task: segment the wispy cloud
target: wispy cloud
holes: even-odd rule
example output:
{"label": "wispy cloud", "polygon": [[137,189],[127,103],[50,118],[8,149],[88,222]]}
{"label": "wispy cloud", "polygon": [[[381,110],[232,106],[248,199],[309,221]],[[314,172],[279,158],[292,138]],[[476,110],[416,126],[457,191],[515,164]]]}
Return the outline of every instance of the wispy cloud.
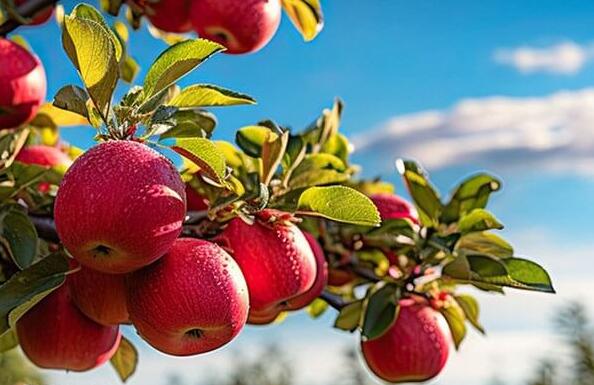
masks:
{"label": "wispy cloud", "polygon": [[541,97],[522,98],[498,96],[480,99],[463,100],[448,110],[433,110],[395,117],[373,131],[355,137],[356,152],[366,164],[381,165],[379,171],[386,171],[393,166],[387,159],[398,157],[414,158],[429,168],[437,169],[455,165],[471,164],[496,170],[506,167],[529,167],[543,170],[566,171],[594,174],[594,87],[577,91],[564,91]]}
{"label": "wispy cloud", "polygon": [[504,48],[496,50],[494,54],[494,60],[499,63],[513,67],[523,73],[532,73],[541,72],[566,75],[572,75],[581,71],[587,63],[594,59],[594,49],[593,45],[581,45],[571,41],[566,41],[557,44],[545,47],[540,47],[522,46],[514,48]]}

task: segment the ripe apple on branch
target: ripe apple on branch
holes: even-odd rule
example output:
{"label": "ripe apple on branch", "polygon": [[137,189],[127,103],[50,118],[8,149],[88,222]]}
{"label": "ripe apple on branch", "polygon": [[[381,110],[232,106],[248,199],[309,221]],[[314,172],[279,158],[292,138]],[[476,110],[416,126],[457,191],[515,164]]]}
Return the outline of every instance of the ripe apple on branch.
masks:
{"label": "ripe apple on branch", "polygon": [[[501,294],[507,288],[554,292],[548,273],[535,262],[515,256],[512,246],[494,232],[504,226],[486,208],[490,195],[500,189],[501,181],[485,173],[473,175],[458,185],[448,199],[443,201],[418,163],[404,159],[395,164],[407,187],[412,203],[395,194],[392,184],[358,177],[358,167],[350,162],[351,144],[339,130],[343,105],[339,100],[303,131],[291,130],[268,119],[236,130],[235,143],[210,139],[217,120],[204,108],[255,103],[250,96],[209,84],[194,84],[181,89],[175,82],[225,48],[219,43],[203,39],[178,41],[160,54],[149,68],[141,86],[133,86],[117,103],[112,97],[119,80],[126,80],[126,41],[123,23],[111,28],[97,9],[81,3],[62,21],[62,39],[65,51],[82,79],[82,86],[66,85],[57,92],[51,105],[42,105],[46,84],[41,63],[32,54],[9,39],[0,39],[0,60],[9,66],[0,76],[12,94],[0,103],[0,122],[7,122],[0,134],[0,352],[19,345],[32,362],[43,368],[90,371],[109,360],[124,381],[133,374],[139,356],[131,342],[120,334],[119,325],[131,323],[142,338],[155,349],[174,356],[195,355],[214,350],[232,341],[247,324],[264,325],[279,321],[289,313],[305,309],[314,318],[334,307],[337,314],[334,327],[359,334],[363,357],[374,374],[388,382],[426,381],[440,373],[447,361],[451,340],[457,349],[466,335],[466,323],[483,333],[476,299],[457,290],[461,284]],[[98,144],[83,153],[59,139],[59,126],[83,123],[96,127]],[[162,153],[171,149],[183,158],[180,170]],[[13,72],[11,65],[28,70]]]}

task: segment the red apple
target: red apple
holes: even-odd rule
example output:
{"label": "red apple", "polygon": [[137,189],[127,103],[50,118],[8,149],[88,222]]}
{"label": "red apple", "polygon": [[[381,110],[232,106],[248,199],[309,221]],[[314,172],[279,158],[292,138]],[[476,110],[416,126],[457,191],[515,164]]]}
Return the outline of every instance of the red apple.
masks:
{"label": "red apple", "polygon": [[240,54],[254,52],[265,46],[272,38],[276,32],[280,23],[281,15],[281,6],[279,0],[193,0],[190,7],[190,19],[194,29],[199,36],[219,43],[227,48],[227,53]]}
{"label": "red apple", "polygon": [[[32,18],[32,21],[27,25],[33,26],[42,24],[46,22],[50,19],[52,15],[54,10],[54,6],[49,6],[36,13]],[[16,6],[19,6],[31,0],[15,0],[14,2]]]}
{"label": "red apple", "polygon": [[316,263],[316,278],[311,288],[304,293],[287,301],[287,310],[298,310],[307,306],[322,293],[328,282],[328,271],[326,259],[322,248],[314,236],[307,232],[303,232],[304,235],[314,254]]}
{"label": "red apple", "polygon": [[59,149],[55,147],[43,145],[33,145],[22,148],[16,157],[16,160],[26,164],[39,165],[39,166],[50,167],[62,166],[66,168],[71,165],[72,161],[66,154]]}
{"label": "red apple", "polygon": [[395,219],[408,219],[417,224],[419,223],[418,216],[415,208],[407,201],[397,195],[389,194],[375,194],[370,197],[371,199],[378,209],[382,220]]}
{"label": "red apple", "polygon": [[[260,313],[266,310],[279,306],[285,302],[306,292],[312,287],[316,276],[316,262],[314,254],[305,237],[299,228],[288,221],[279,220],[272,223],[258,220],[251,226],[239,218],[235,218],[229,222],[227,226],[219,237],[219,241],[230,249],[233,257],[239,265],[245,276],[249,290],[251,308],[250,312]],[[267,216],[273,211],[267,210]],[[281,216],[287,214],[279,212]]]}
{"label": "red apple", "polygon": [[104,326],[96,323],[85,316],[71,301],[67,283],[47,296],[21,317],[17,323],[17,333],[20,346],[28,358],[38,367],[50,369],[63,369],[73,371],[85,371],[98,367],[110,359],[118,348],[121,335],[117,326]]}
{"label": "red apple", "polygon": [[268,309],[260,312],[250,311],[247,323],[251,325],[267,325],[273,323],[278,317],[282,310],[281,311],[278,306],[271,309]]}
{"label": "red apple", "polygon": [[162,31],[174,33],[185,33],[191,31],[192,27],[190,20],[189,10],[190,4],[193,0],[162,0],[148,1],[137,1],[137,3],[141,3],[151,24]]}
{"label": "red apple", "polygon": [[400,301],[400,309],[397,320],[381,337],[361,343],[364,358],[372,372],[382,379],[390,383],[417,382],[427,381],[440,373],[447,361],[449,350],[449,339],[437,319],[438,313],[431,308],[425,300],[409,298]]}
{"label": "red apple", "polygon": [[128,292],[128,307],[131,320],[141,336],[153,347],[165,353],[180,356],[192,355],[206,352],[219,348],[233,339],[240,331],[246,323],[249,305],[247,284],[238,265],[222,248],[213,243],[199,239],[181,238],[176,241],[168,253],[158,261],[151,265],[130,275],[127,282]]}
{"label": "red apple", "polygon": [[19,45],[7,39],[0,38],[0,90],[0,129],[14,128],[30,121],[35,115],[39,107],[46,97],[46,79],[45,72],[41,63],[37,57]]}
{"label": "red apple", "polygon": [[72,300],[84,314],[97,323],[104,325],[116,325],[129,322],[129,317],[126,302],[126,298],[125,275],[119,274],[108,274],[99,272],[82,266],[80,270],[69,277]]}
{"label": "red apple", "polygon": [[67,250],[83,265],[105,273],[126,273],[150,264],[166,253],[181,232],[186,210],[184,185],[177,170],[168,159],[145,145],[134,141],[108,141],[95,146],[76,159],[63,178],[57,194],[54,213],[57,231]]}
{"label": "red apple", "polygon": [[186,184],[186,190],[185,188],[187,203],[187,207],[188,211],[201,211],[208,210],[208,201],[203,197],[193,188],[188,184]]}

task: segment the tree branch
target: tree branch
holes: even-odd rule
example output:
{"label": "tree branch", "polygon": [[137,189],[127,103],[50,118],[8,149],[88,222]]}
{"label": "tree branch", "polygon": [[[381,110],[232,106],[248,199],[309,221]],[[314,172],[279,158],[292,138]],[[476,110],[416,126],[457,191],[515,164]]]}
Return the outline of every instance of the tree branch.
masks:
{"label": "tree branch", "polygon": [[[36,229],[39,237],[47,241],[56,243],[60,242],[55,226],[55,222],[53,218],[48,216],[44,216],[32,215],[30,213],[29,217]],[[187,213],[186,218],[184,222],[184,226],[188,226],[193,224],[203,218],[206,218],[206,211],[191,211]]]}
{"label": "tree branch", "polygon": [[[29,0],[17,7],[17,10],[20,15],[26,18],[30,18],[36,14],[44,9],[54,5],[59,1],[57,0]],[[18,21],[13,19],[9,19],[0,26],[0,36],[6,37],[5,36],[23,24]]]}
{"label": "tree branch", "polygon": [[341,309],[347,305],[347,303],[338,295],[325,290],[324,290],[319,297],[320,298],[327,302],[329,305],[335,309],[340,311]]}

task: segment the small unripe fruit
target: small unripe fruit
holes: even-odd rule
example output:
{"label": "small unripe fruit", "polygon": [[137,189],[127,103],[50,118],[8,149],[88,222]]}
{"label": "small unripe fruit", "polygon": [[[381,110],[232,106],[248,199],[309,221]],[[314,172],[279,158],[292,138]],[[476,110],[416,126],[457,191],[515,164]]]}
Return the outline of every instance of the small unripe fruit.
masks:
{"label": "small unripe fruit", "polygon": [[233,339],[240,331],[246,323],[249,305],[247,284],[238,265],[222,248],[213,243],[198,239],[182,238],[176,241],[165,256],[148,267],[130,274],[127,281],[128,293],[128,307],[131,320],[141,336],[156,349],[172,355],[183,356],[203,353],[219,348]]}
{"label": "small unripe fruit", "polygon": [[227,226],[219,237],[221,244],[228,247],[243,272],[247,282],[250,298],[250,312],[258,313],[279,306],[285,302],[304,293],[312,287],[316,276],[316,266],[315,257],[305,237],[299,228],[290,222],[280,221],[264,224],[257,220],[252,226],[235,217]]}
{"label": "small unripe fruit", "polygon": [[322,293],[328,282],[328,271],[327,264],[324,253],[320,245],[317,241],[314,236],[307,232],[303,232],[304,235],[314,254],[316,262],[316,278],[311,288],[304,293],[294,298],[287,301],[287,310],[298,310],[307,306]]}
{"label": "small unripe fruit", "polygon": [[46,95],[46,76],[42,65],[37,57],[19,45],[7,39],[0,38],[0,91],[0,129],[14,128],[30,121],[36,114]]}
{"label": "small unripe fruit", "polygon": [[364,358],[369,368],[380,378],[388,382],[394,383],[427,381],[439,374],[445,365],[449,354],[449,340],[447,336],[447,332],[443,330],[437,319],[438,315],[425,301],[411,298],[400,300],[400,310],[396,321],[382,336],[370,341],[363,341],[361,345]]}
{"label": "small unripe fruit", "polygon": [[408,219],[417,224],[419,223],[417,211],[409,202],[397,195],[389,194],[375,194],[370,197],[373,202],[376,206],[380,214],[382,220],[397,219]]}
{"label": "small unripe fruit", "polygon": [[85,315],[97,323],[104,325],[116,325],[130,322],[126,302],[126,291],[125,280],[126,276],[121,274],[109,274],[103,273],[81,266],[80,271],[70,275],[69,280],[72,300]]}
{"label": "small unripe fruit", "polygon": [[148,265],[166,253],[181,232],[186,210],[184,185],[177,170],[168,159],[143,144],[132,141],[108,141],[95,146],[76,159],[64,177],[58,191],[54,212],[57,232],[66,248],[80,263],[93,269],[107,273],[126,273]]}
{"label": "small unripe fruit", "polygon": [[[49,6],[38,12],[33,16],[31,22],[27,25],[34,26],[39,25],[44,23],[48,21],[51,17],[53,13],[54,9],[54,6]],[[32,1],[30,0],[15,0],[14,2],[16,6],[22,5],[28,1]]]}
{"label": "small unripe fruit", "polygon": [[219,43],[227,48],[227,53],[240,54],[254,52],[265,46],[272,38],[276,32],[280,23],[281,15],[280,0],[196,0],[191,2],[190,11],[190,19],[195,31],[202,37]]}
{"label": "small unripe fruit", "polygon": [[121,335],[117,326],[104,326],[96,323],[85,316],[71,301],[67,282],[62,286],[47,296],[21,317],[17,323],[17,333],[20,345],[27,357],[38,367],[49,369],[60,369],[74,371],[85,371],[98,367],[110,359],[118,348]]}

